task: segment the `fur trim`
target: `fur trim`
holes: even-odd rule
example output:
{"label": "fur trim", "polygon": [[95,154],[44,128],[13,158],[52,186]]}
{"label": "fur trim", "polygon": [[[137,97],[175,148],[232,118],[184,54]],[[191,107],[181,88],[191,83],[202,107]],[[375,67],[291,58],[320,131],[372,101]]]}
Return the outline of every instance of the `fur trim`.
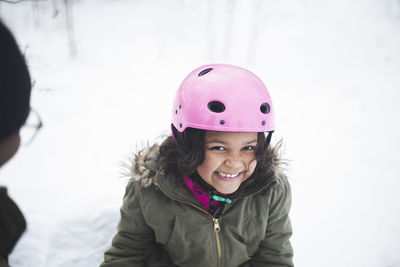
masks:
{"label": "fur trim", "polygon": [[158,163],[159,147],[158,143],[151,146],[147,146],[135,154],[131,161],[130,165],[124,167],[128,167],[128,171],[127,176],[129,176],[131,182],[136,184],[137,186],[145,188],[150,186],[150,185],[154,184],[156,175],[160,171],[161,167]]}
{"label": "fur trim", "polygon": [[287,170],[288,162],[288,161],[282,157],[283,151],[282,153],[283,147],[283,142],[281,139],[277,144],[268,148],[270,152],[270,169],[272,170],[273,176],[277,179],[278,183],[281,177],[285,177],[287,176],[283,173]]}

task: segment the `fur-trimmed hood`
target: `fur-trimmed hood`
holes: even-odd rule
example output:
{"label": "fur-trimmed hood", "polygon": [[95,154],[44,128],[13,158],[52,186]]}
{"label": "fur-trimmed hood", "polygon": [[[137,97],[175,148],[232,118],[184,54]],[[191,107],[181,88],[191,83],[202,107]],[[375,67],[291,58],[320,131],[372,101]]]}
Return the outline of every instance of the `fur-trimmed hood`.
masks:
{"label": "fur-trimmed hood", "polygon": [[155,145],[145,147],[135,154],[129,165],[128,176],[131,182],[136,183],[140,187],[147,187],[155,183],[156,175],[158,172],[162,170],[162,167],[159,160],[159,144],[153,144]]}
{"label": "fur-trimmed hood", "polygon": [[113,238],[113,245],[105,254],[105,262],[100,266],[105,267],[140,264],[155,266],[217,266],[220,258],[220,266],[249,266],[255,264],[293,267],[292,259],[293,251],[289,241],[292,231],[288,215],[291,203],[291,193],[290,186],[282,171],[282,162],[279,157],[279,146],[269,149],[266,159],[256,173],[242,183],[236,192],[228,196],[232,202],[213,212],[208,211],[186,186],[184,182],[171,170],[163,169],[164,155],[164,146],[155,145],[146,148],[136,154],[132,160],[130,172],[131,179],[127,186],[123,201],[117,235]]}
{"label": "fur-trimmed hood", "polygon": [[[157,180],[160,173],[164,172],[159,155],[159,144],[154,144],[154,145],[146,147],[135,154],[128,166],[128,177],[130,178],[130,182],[135,184],[138,188],[145,188],[157,183]],[[285,176],[284,173],[285,166],[287,165],[285,161],[281,159],[281,155],[280,151],[282,146],[282,142],[278,142],[278,144],[274,146],[270,146],[267,153],[268,167],[265,172],[266,177],[262,177],[263,183],[257,183],[258,187],[265,185],[269,181],[277,182]]]}

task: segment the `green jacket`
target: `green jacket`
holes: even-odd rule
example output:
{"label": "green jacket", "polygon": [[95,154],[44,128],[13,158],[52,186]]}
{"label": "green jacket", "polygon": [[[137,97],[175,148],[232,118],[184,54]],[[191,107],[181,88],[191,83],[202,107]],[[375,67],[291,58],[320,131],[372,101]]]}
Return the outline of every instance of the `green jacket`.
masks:
{"label": "green jacket", "polygon": [[293,266],[292,260],[293,252],[289,239],[292,233],[292,229],[288,215],[291,203],[291,197],[290,188],[287,179],[281,170],[277,149],[272,149],[270,173],[270,177],[262,177],[265,182],[260,188],[252,188],[240,197],[233,199],[232,203],[226,206],[221,216],[217,218],[205,210],[188,189],[182,184],[177,184],[175,178],[164,174],[158,163],[158,146],[154,146],[137,154],[131,168],[132,179],[127,186],[121,209],[121,216],[118,228],[118,232],[113,239],[111,248],[106,251],[101,267],[156,266],[186,266],[190,267],[221,266],[231,267],[236,266]]}
{"label": "green jacket", "polygon": [[8,263],[6,261],[3,257],[0,257],[0,267],[9,267]]}

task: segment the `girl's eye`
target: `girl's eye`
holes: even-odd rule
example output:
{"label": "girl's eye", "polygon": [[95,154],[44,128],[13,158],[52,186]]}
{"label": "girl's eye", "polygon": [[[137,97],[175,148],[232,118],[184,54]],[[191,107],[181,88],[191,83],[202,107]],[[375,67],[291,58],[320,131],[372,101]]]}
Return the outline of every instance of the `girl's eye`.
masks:
{"label": "girl's eye", "polygon": [[210,150],[223,151],[225,150],[225,148],[221,146],[213,146],[215,147],[211,147]]}
{"label": "girl's eye", "polygon": [[255,150],[255,146],[247,146],[242,149],[246,151],[251,151]]}

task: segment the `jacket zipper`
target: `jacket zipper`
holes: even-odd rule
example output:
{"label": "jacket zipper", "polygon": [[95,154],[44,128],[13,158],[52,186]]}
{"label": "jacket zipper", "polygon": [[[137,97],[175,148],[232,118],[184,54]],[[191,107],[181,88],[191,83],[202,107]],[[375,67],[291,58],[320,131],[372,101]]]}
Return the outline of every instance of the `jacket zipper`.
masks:
{"label": "jacket zipper", "polygon": [[214,230],[216,238],[217,248],[217,266],[219,267],[221,266],[221,262],[222,256],[220,239],[219,234],[220,229],[219,220],[213,216],[207,211],[189,202],[183,201],[176,198],[172,197],[168,194],[157,184],[156,183],[157,186],[163,194],[169,198],[178,202],[186,204],[191,206],[205,213],[211,217],[214,225]]}
{"label": "jacket zipper", "polygon": [[218,266],[219,267],[221,266],[221,247],[219,235],[220,227],[219,223],[219,219],[213,217],[214,227],[214,231],[216,236],[217,248]]}

